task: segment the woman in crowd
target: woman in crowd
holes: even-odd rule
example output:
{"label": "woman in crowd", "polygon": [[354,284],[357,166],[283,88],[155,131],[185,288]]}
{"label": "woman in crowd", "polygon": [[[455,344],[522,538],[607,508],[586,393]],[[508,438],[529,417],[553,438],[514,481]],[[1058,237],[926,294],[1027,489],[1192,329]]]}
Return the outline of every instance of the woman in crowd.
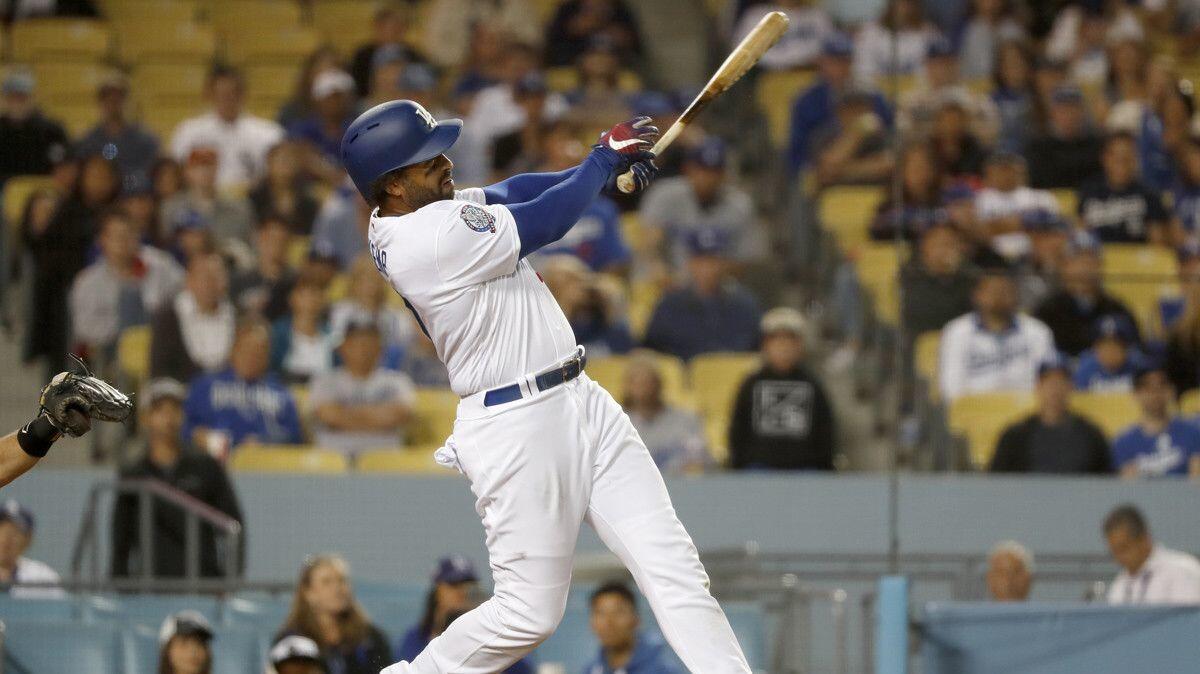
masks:
{"label": "woman in crowd", "polygon": [[285,141],[276,145],[268,152],[266,160],[266,173],[263,179],[248,195],[257,220],[261,221],[270,217],[280,218],[289,223],[293,234],[307,236],[311,234],[314,221],[321,206],[312,189],[311,181],[302,172],[302,150],[295,142]]}
{"label": "woman in crowd", "polygon": [[213,633],[207,619],[197,611],[184,610],[169,616],[161,626],[159,635],[160,651],[158,674],[211,674],[213,655],[211,645]]}
{"label": "woman in crowd", "polygon": [[334,350],[327,323],[325,294],[317,281],[309,277],[300,277],[289,293],[289,312],[274,323],[272,333],[272,370],[276,372],[288,383],[305,383],[314,375],[332,368]]}
{"label": "woman in crowd", "polygon": [[902,185],[902,203],[896,203],[889,197],[880,205],[870,229],[871,238],[877,240],[893,240],[898,233],[906,240],[915,240],[926,230],[943,219],[944,213],[941,207],[942,179],[940,169],[929,145],[925,143],[914,143],[903,149],[900,161]]}
{"label": "woman in crowd", "polygon": [[623,406],[639,435],[645,443],[661,472],[678,474],[702,472],[711,462],[704,433],[704,423],[693,413],[670,404],[663,397],[663,380],[661,368],[652,353],[638,353],[631,358],[625,372]]}
{"label": "woman in crowd", "polygon": [[316,76],[323,72],[342,69],[341,59],[336,49],[332,45],[326,44],[319,47],[305,58],[296,81],[292,94],[280,110],[277,120],[282,127],[286,128],[292,123],[311,115],[313,111],[312,86]]}
{"label": "woman in crowd", "polygon": [[386,636],[372,623],[352,594],[348,566],[343,558],[332,555],[321,555],[310,558],[302,568],[288,616],[276,641],[291,635],[299,635],[313,640],[320,648],[328,670],[345,674],[375,674],[394,662]]}
{"label": "woman in crowd", "polygon": [[1013,0],[972,0],[970,16],[964,28],[961,39],[960,58],[962,76],[967,79],[985,78],[992,73],[994,58],[1002,44],[1009,41],[1021,39],[1026,35]]}
{"label": "woman in crowd", "polygon": [[1028,44],[1020,41],[1006,41],[1000,45],[996,53],[993,78],[995,87],[991,95],[1000,116],[1000,127],[996,149],[1013,152],[1023,152],[1028,138],[1033,132],[1032,125],[1034,118],[1034,98],[1032,76],[1032,52]]}

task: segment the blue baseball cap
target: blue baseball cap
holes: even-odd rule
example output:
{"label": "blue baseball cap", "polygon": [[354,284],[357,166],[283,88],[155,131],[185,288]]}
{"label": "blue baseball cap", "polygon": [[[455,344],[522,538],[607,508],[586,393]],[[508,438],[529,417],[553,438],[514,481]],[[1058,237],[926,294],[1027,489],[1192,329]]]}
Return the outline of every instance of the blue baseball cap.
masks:
{"label": "blue baseball cap", "polygon": [[478,577],[471,561],[462,555],[450,555],[440,559],[432,578],[435,583],[443,583],[454,584],[478,581]]}
{"label": "blue baseball cap", "polygon": [[0,521],[8,521],[13,523],[19,527],[25,534],[31,535],[35,528],[35,519],[33,513],[14,499],[7,499],[0,507]]}
{"label": "blue baseball cap", "polygon": [[731,245],[729,232],[722,228],[710,226],[692,230],[687,233],[685,241],[688,252],[692,255],[713,256],[724,256],[730,251]]}
{"label": "blue baseball cap", "polygon": [[1056,352],[1039,364],[1037,372],[1039,379],[1048,374],[1054,372],[1060,372],[1070,377],[1072,368],[1069,357],[1065,354],[1061,352]]}
{"label": "blue baseball cap", "polygon": [[1067,250],[1070,255],[1086,254],[1099,255],[1101,251],[1101,244],[1099,240],[1092,232],[1085,230],[1076,230],[1071,235],[1068,244]]}
{"label": "blue baseball cap", "polygon": [[402,70],[398,80],[399,89],[424,92],[436,89],[437,79],[433,70],[428,65],[417,63],[411,63]]}
{"label": "blue baseball cap", "polygon": [[943,35],[936,35],[927,43],[926,54],[927,58],[940,58],[957,56],[957,53],[952,42]]}
{"label": "blue baseball cap", "polygon": [[822,54],[826,56],[841,58],[848,58],[852,57],[854,49],[854,43],[846,34],[839,32],[834,32],[825,39],[822,44]]}
{"label": "blue baseball cap", "polygon": [[727,156],[726,144],[719,137],[711,136],[692,148],[687,152],[687,162],[709,169],[724,169]]}
{"label": "blue baseball cap", "polygon": [[1093,326],[1093,340],[1098,341],[1102,339],[1116,339],[1126,344],[1136,342],[1136,331],[1128,317],[1120,314],[1108,314],[1097,320]]}

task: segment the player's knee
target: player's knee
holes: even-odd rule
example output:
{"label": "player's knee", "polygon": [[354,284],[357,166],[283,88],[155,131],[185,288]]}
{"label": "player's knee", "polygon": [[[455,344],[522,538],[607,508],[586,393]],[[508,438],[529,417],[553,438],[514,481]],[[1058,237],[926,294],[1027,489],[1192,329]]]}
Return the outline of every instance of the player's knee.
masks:
{"label": "player's knee", "polygon": [[508,601],[501,600],[502,608],[514,637],[533,644],[539,644],[555,632],[565,613],[567,592],[545,591],[518,598],[513,597]]}

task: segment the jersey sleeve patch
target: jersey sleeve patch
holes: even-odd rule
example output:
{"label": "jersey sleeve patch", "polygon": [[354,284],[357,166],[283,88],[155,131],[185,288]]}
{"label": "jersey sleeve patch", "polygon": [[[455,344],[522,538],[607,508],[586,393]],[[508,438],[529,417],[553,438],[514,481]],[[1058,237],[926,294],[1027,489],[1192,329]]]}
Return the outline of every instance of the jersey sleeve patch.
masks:
{"label": "jersey sleeve patch", "polygon": [[495,217],[482,208],[468,204],[464,204],[460,210],[460,217],[471,230],[482,233],[485,232],[496,233],[495,221]]}

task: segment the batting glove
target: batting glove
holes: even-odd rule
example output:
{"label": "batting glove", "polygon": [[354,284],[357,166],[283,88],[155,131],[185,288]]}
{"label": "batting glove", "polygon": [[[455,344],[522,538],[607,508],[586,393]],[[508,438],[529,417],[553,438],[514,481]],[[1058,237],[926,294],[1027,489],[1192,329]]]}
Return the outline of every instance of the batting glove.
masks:
{"label": "batting glove", "polygon": [[608,131],[601,134],[597,144],[615,151],[626,161],[638,161],[654,157],[649,151],[659,136],[659,129],[652,124],[652,119],[647,116],[640,116],[616,125]]}
{"label": "batting glove", "polygon": [[626,171],[631,172],[634,183],[634,187],[629,194],[638,193],[646,189],[659,172],[658,168],[650,157],[628,165],[620,167],[610,175],[603,191],[608,195],[626,194],[620,191],[617,185],[618,177]]}

